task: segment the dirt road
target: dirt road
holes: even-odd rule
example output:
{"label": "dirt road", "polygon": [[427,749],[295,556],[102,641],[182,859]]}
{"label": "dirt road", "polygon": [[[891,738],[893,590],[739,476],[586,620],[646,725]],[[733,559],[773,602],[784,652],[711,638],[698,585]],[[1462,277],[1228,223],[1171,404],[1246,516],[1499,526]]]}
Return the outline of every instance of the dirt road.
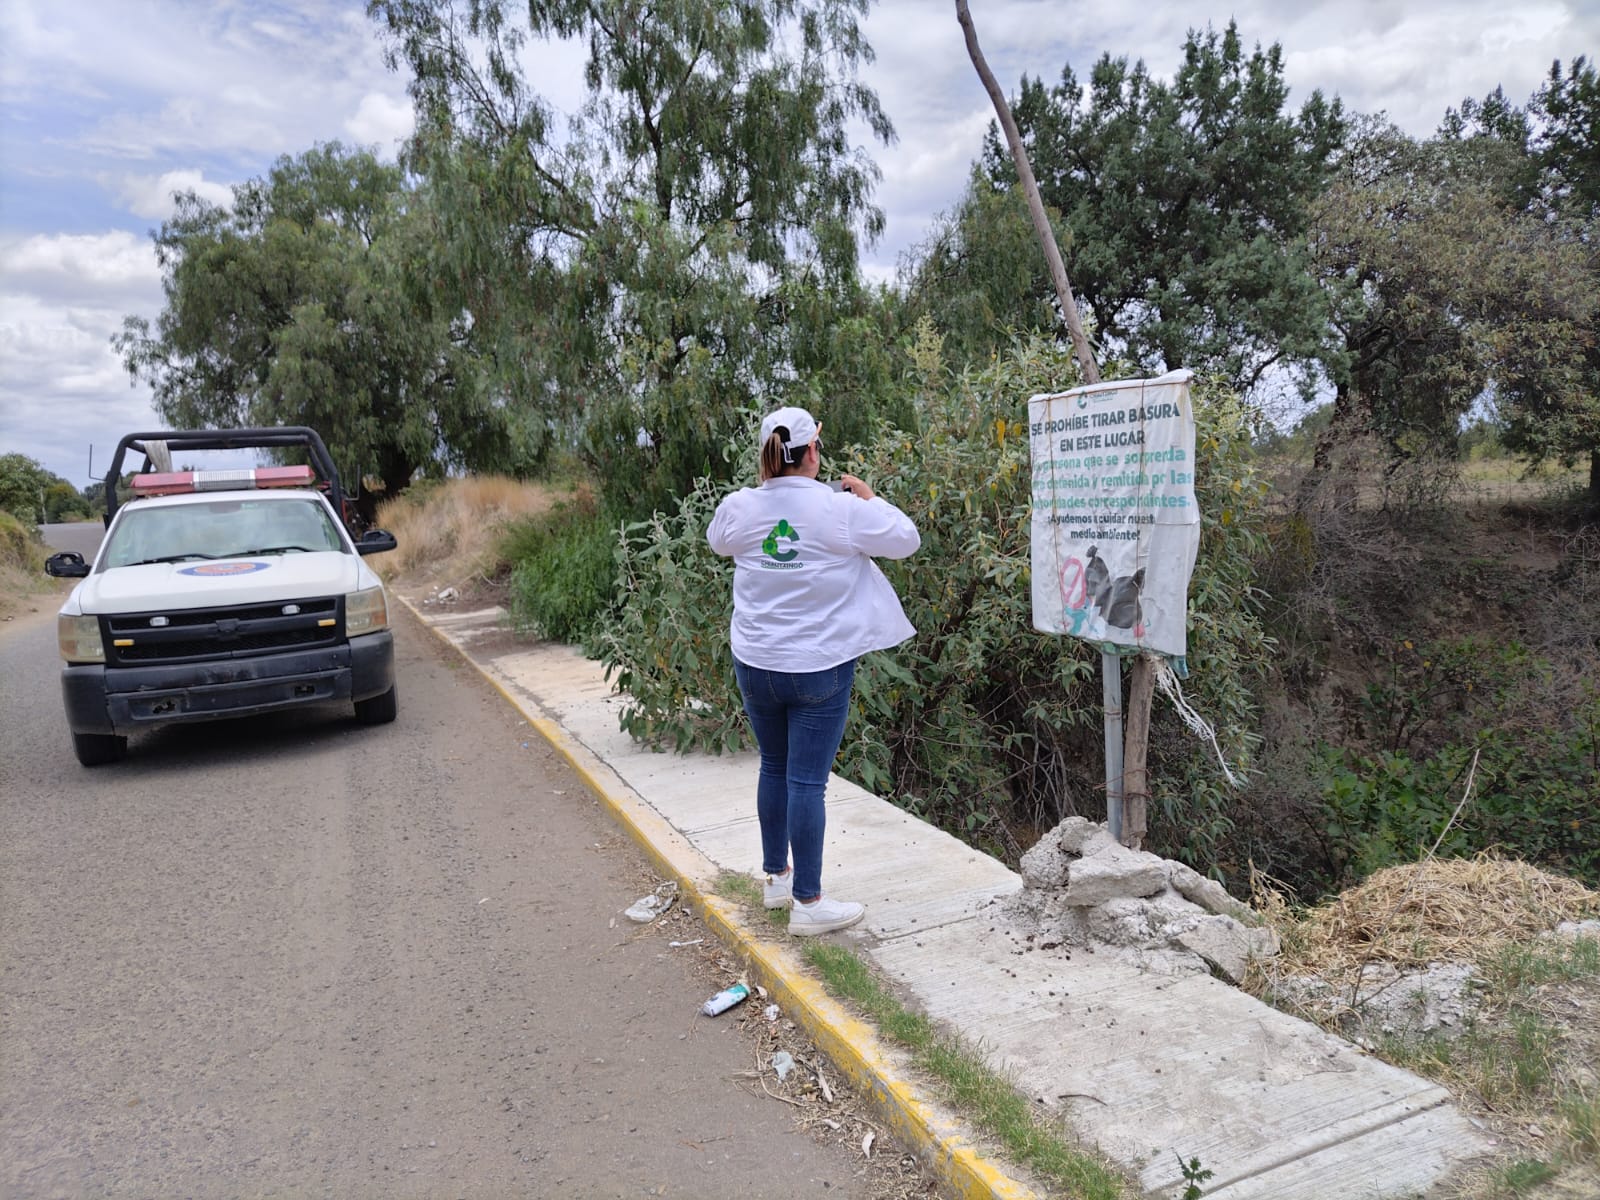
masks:
{"label": "dirt road", "polygon": [[50,603],[0,629],[0,1194],[11,1199],[64,1196],[872,1196],[886,1194],[843,1146],[823,1146],[795,1128],[796,1110],[738,1086],[753,1057],[736,1021],[698,1017],[699,1002],[727,982],[658,929],[633,926],[621,913],[652,882],[642,860],[562,762],[481,682],[405,616],[398,631],[400,718],[391,726],[363,729],[341,710],[159,731],[134,738],[126,762],[89,771],[75,763],[61,719]]}

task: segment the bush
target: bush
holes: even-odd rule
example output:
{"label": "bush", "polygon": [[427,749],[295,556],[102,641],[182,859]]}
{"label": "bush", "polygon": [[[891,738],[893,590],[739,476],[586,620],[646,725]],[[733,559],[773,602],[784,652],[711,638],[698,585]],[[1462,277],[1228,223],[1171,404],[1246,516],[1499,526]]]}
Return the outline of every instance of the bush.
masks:
{"label": "bush", "polygon": [[[1323,744],[1317,771],[1334,867],[1343,878],[1360,878],[1384,866],[1415,860],[1438,842],[1441,856],[1464,856],[1490,849],[1571,874],[1593,885],[1600,883],[1600,843],[1593,834],[1595,796],[1600,796],[1600,685],[1590,680],[1564,681],[1550,663],[1513,644],[1496,646],[1469,637],[1416,648],[1403,642],[1388,680],[1370,686],[1368,702],[1369,737],[1384,749],[1367,753]],[[1450,819],[1465,795],[1467,799],[1454,823]]]}
{"label": "bush", "polygon": [[[1073,813],[1104,814],[1099,652],[1082,642],[1032,630],[1029,587],[1031,478],[1025,404],[1028,395],[1073,385],[1075,369],[1057,346],[1032,343],[951,384],[942,378],[937,341],[925,330],[916,354],[922,381],[916,399],[922,433],[885,426],[832,465],[858,473],[917,523],[923,547],[909,560],[883,564],[918,634],[895,650],[867,655],[860,666],[839,768],[842,773],[947,830],[1014,860],[1040,830]],[[619,559],[623,604],[605,620],[597,642],[608,673],[629,695],[623,728],[652,744],[720,750],[740,745],[746,733],[727,643],[731,566],[711,553],[704,532],[726,486],[702,480],[674,513],[629,526]],[[1251,556],[1259,548],[1260,490],[1247,469],[1248,421],[1241,405],[1213,388],[1197,392],[1203,542],[1191,592],[1190,697],[1217,720],[1219,736],[1236,760],[1247,750],[1254,718],[1252,680],[1265,649],[1252,590]],[[1211,756],[1158,706],[1152,748],[1152,834],[1203,859],[1229,830]]]}
{"label": "bush", "polygon": [[509,603],[512,620],[519,631],[532,633],[557,641],[580,644],[588,641],[617,596],[615,549],[619,534],[589,500],[581,499],[555,506],[551,511],[509,524],[499,543],[499,555],[513,564]]}

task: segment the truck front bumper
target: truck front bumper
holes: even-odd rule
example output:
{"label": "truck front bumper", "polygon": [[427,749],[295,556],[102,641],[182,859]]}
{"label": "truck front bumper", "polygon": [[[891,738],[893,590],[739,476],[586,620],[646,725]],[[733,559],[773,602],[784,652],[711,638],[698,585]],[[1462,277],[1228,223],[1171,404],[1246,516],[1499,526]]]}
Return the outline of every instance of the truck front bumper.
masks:
{"label": "truck front bumper", "polygon": [[62,671],[63,698],[69,726],[73,733],[122,734],[159,724],[202,721],[254,715],[312,703],[365,700],[384,693],[394,684],[393,635],[387,630],[354,638],[342,646],[156,667],[108,667],[94,664],[67,664]]}

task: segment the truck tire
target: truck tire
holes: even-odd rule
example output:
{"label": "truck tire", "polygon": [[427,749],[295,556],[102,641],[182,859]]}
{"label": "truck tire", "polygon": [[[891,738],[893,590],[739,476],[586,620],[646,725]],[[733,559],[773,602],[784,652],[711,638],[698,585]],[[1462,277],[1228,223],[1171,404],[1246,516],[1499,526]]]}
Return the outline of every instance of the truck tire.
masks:
{"label": "truck tire", "polygon": [[386,692],[368,699],[356,701],[354,705],[357,718],[362,724],[371,725],[390,723],[397,717],[397,693],[396,686],[392,685]]}
{"label": "truck tire", "polygon": [[90,767],[107,764],[121,760],[126,753],[127,737],[115,735],[73,733],[72,738],[75,754],[82,766]]}

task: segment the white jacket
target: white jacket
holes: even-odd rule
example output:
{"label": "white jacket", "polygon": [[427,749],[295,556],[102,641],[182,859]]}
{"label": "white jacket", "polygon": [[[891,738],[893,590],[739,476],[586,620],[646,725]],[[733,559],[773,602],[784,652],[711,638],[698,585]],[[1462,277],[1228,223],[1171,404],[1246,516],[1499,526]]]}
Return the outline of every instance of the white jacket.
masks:
{"label": "white jacket", "polygon": [[891,585],[870,556],[906,558],[920,546],[920,536],[908,516],[877,496],[867,501],[803,476],[784,476],[729,494],[719,505],[706,534],[712,550],[735,560],[734,610],[729,637],[734,657],[752,667],[794,673],[822,670],[853,659],[869,651],[894,646],[915,634]]}

